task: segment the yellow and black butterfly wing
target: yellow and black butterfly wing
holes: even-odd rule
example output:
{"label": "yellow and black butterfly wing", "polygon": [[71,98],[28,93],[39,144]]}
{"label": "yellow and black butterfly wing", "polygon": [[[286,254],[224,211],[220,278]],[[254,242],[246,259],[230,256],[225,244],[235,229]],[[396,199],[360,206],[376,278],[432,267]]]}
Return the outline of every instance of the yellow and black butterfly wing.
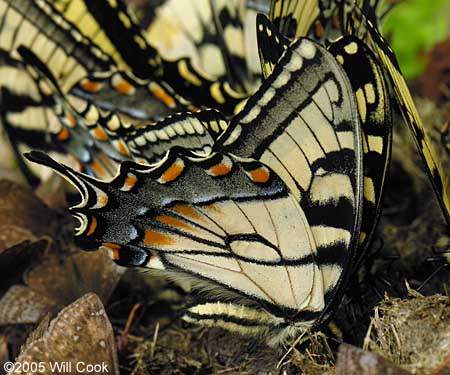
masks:
{"label": "yellow and black butterfly wing", "polygon": [[88,39],[80,33],[67,21],[46,1],[14,0],[0,0],[0,48],[10,52],[13,58],[18,58],[17,49],[21,44],[30,49],[51,69],[52,73],[60,82],[62,88],[66,92],[77,82],[84,78],[92,71],[109,71],[112,67],[113,61]]}
{"label": "yellow and black butterfly wing", "polygon": [[257,29],[257,38],[258,50],[262,73],[264,78],[267,78],[272,72],[275,66],[285,50],[289,46],[290,42],[284,35],[280,33],[274,24],[263,14],[258,14],[256,19]]}
{"label": "yellow and black butterfly wing", "polygon": [[[269,333],[273,343],[318,323],[327,315],[351,264],[358,238],[362,189],[361,138],[356,104],[344,71],[324,48],[305,38],[289,47],[273,73],[214,144],[216,151],[204,157],[174,146],[158,165],[142,166],[126,162],[122,163],[119,174],[108,183],[93,179],[58,164],[41,154],[32,154],[31,159],[56,169],[75,184],[83,196],[82,202],[71,210],[80,222],[77,234],[83,246],[92,248],[101,245],[111,248],[119,262],[130,265],[140,265],[180,272],[194,278],[197,286],[213,293],[209,303],[201,303],[191,308],[185,317],[189,320],[216,321],[226,328],[241,327],[251,322],[252,332]],[[262,329],[258,329],[257,321],[261,318]]]}
{"label": "yellow and black butterfly wing", "polygon": [[181,147],[195,153],[199,156],[205,156],[209,154],[215,141],[223,132],[227,128],[228,123],[223,115],[219,112],[215,110],[205,110],[205,111],[194,113],[185,112],[172,115],[161,121],[151,126],[144,127],[124,135],[127,145],[131,152],[135,160],[144,160],[150,164],[158,162],[164,158],[169,150],[174,147]]}
{"label": "yellow and black butterfly wing", "polygon": [[272,73],[263,83],[260,89],[250,98],[242,111],[232,119],[228,128],[215,145],[216,149],[224,149],[238,156],[257,159],[275,171],[284,181],[305,211],[318,247],[318,259],[327,280],[324,287],[327,294],[327,301],[331,301],[336,292],[355,250],[355,239],[359,234],[363,180],[362,171],[362,143],[356,103],[350,83],[345,73],[332,55],[321,46],[308,39],[300,39],[287,49]]}
{"label": "yellow and black butterfly wing", "polygon": [[356,98],[362,128],[363,140],[363,152],[364,186],[362,220],[360,238],[360,251],[359,258],[363,255],[364,251],[370,243],[380,214],[382,202],[382,196],[390,160],[392,139],[392,124],[391,97],[383,73],[382,67],[373,53],[366,44],[354,36],[345,36],[329,46],[329,50],[346,71]]}
{"label": "yellow and black butterfly wing", "polygon": [[165,59],[173,60],[188,57],[195,68],[206,73],[213,78],[228,81],[233,88],[238,91],[248,92],[254,81],[253,72],[247,66],[246,55],[253,46],[247,46],[246,33],[251,29],[254,35],[254,14],[251,9],[247,9],[245,2],[238,0],[203,0],[192,2],[188,2],[181,0],[169,0],[154,9],[155,15],[150,22],[143,21],[145,34],[150,44],[158,50]]}
{"label": "yellow and black butterfly wing", "polygon": [[[382,199],[381,198],[387,171],[389,166],[392,138],[392,129],[391,98],[383,74],[382,68],[374,54],[363,42],[354,36],[345,36],[330,45],[329,50],[343,67],[346,72],[356,98],[362,128],[363,142],[364,189],[363,208],[363,215],[360,238],[361,255],[369,244],[377,223],[380,212]],[[289,43],[265,17],[260,15],[258,19],[258,40],[262,44],[259,46],[263,71],[271,71]],[[270,49],[270,54],[263,52]]]}
{"label": "yellow and black butterfly wing", "polygon": [[125,4],[121,1],[106,1],[62,0],[49,0],[64,16],[68,20],[80,29],[84,35],[97,45],[106,53],[112,57],[120,69],[131,71],[139,78],[147,78],[151,77],[159,66],[157,51],[150,47],[142,34],[140,29],[128,13]]}
{"label": "yellow and black butterfly wing", "polygon": [[[169,86],[163,82],[152,80],[143,82],[138,80],[130,73],[119,71],[113,59],[103,51],[71,23],[64,18],[62,14],[47,1],[19,0],[21,1],[2,0],[0,10],[0,16],[3,21],[0,42],[0,46],[7,51],[14,57],[19,58],[17,50],[20,45],[28,48],[47,66],[65,94],[71,94],[67,97],[73,104],[82,105],[87,100],[93,101],[104,109],[109,110],[113,109],[132,117],[140,119],[159,119],[171,113],[189,108],[189,103],[177,96]],[[82,98],[81,102],[72,98],[73,95]],[[81,24],[82,31],[85,25]]]}
{"label": "yellow and black butterfly wing", "polygon": [[[220,291],[223,301],[241,305],[242,314],[257,307],[267,317],[266,324],[276,332],[285,327],[290,317],[294,316],[306,325],[313,325],[324,309],[323,277],[316,262],[316,245],[303,210],[279,177],[262,163],[250,159],[242,160],[226,154],[214,154],[207,158],[198,159],[182,150],[172,149],[163,163],[155,167],[144,166],[132,163],[123,163],[117,176],[109,183],[101,182],[56,163],[43,154],[33,153],[29,155],[31,159],[54,168],[69,179],[82,193],[82,202],[70,210],[79,221],[79,226],[76,230],[78,241],[85,248],[95,248],[102,245],[113,250],[115,259],[122,264],[162,269],[175,277],[189,277],[196,280],[196,287],[211,292]],[[204,306],[193,308],[192,312],[203,311]]]}
{"label": "yellow and black butterfly wing", "polygon": [[368,42],[371,47],[381,62],[386,75],[389,80],[393,90],[395,98],[405,121],[409,128],[426,168],[429,177],[446,222],[450,227],[450,183],[448,175],[444,170],[440,160],[434,150],[424,128],[405,80],[402,74],[394,53],[384,38],[380,35],[373,22],[369,20],[359,11],[360,22],[365,25],[368,31]]}
{"label": "yellow and black butterfly wing", "polygon": [[203,106],[218,109],[229,115],[239,110],[241,102],[249,95],[235,90],[227,80],[217,80],[194,67],[190,58],[186,57],[176,60],[164,59],[155,47],[150,44],[144,33],[129,14],[123,2],[119,0],[113,2],[103,1],[68,0],[60,3],[60,8],[66,18],[81,29],[101,47],[114,57],[119,56],[120,58],[116,60],[119,66],[125,66],[139,79],[161,79],[172,87],[177,95],[197,106]]}
{"label": "yellow and black butterfly wing", "polygon": [[307,36],[308,32],[320,13],[320,9],[319,5],[322,1],[318,0],[272,0],[269,15],[270,20],[274,23],[278,30],[286,37],[290,39]]}
{"label": "yellow and black butterfly wing", "polygon": [[[62,126],[59,132],[55,135],[64,150],[77,158],[87,172],[97,177],[104,178],[114,176],[117,168],[115,162],[127,160],[134,160],[146,164],[152,164],[163,158],[169,149],[175,146],[182,146],[198,153],[208,154],[215,139],[223,130],[227,124],[224,118],[216,111],[212,110],[203,112],[194,118],[191,113],[182,113],[171,116],[158,123],[140,122],[125,123],[115,112],[104,114],[94,103],[86,103],[86,107],[83,111],[79,112],[68,102],[48,68],[29,50],[24,47],[19,47],[19,52],[31,73],[35,76],[36,85],[43,91],[53,92],[52,100],[54,101],[52,108]],[[86,146],[79,151],[77,139],[84,140],[81,144]]]}

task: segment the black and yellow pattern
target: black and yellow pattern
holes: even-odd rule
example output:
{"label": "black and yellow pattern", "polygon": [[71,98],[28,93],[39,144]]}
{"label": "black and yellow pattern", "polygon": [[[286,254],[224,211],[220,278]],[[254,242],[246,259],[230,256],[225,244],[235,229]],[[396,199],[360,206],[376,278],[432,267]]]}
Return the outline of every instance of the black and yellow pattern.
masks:
{"label": "black and yellow pattern", "polygon": [[[118,263],[166,270],[173,277],[191,277],[200,290],[219,291],[223,298],[193,305],[184,317],[188,320],[213,321],[223,326],[253,326],[248,332],[267,335],[270,342],[275,344],[309,327],[315,326],[328,316],[341,286],[345,282],[358,242],[361,214],[363,173],[362,168],[362,143],[356,101],[345,73],[333,56],[319,45],[307,39],[301,39],[288,48],[273,72],[212,145],[212,151],[204,154],[174,145],[158,164],[147,166],[126,162],[122,163],[119,174],[108,183],[93,179],[58,164],[41,154],[29,154],[30,159],[54,168],[70,180],[79,190],[83,198],[80,204],[72,208],[72,213],[81,222],[76,232],[81,245],[90,249],[102,245],[111,248]],[[201,122],[207,120],[211,129],[224,121],[217,112],[182,115],[173,122],[169,118],[164,124],[164,137],[178,125],[195,127],[194,121]],[[146,139],[157,135],[147,129],[138,136]]]}
{"label": "black and yellow pattern", "polygon": [[83,30],[86,36],[90,38],[115,59],[116,63],[121,67],[132,72],[135,77],[142,80],[157,79],[165,81],[174,89],[177,94],[197,106],[203,106],[218,109],[229,115],[237,112],[241,106],[241,103],[249,94],[234,89],[229,81],[224,79],[217,79],[195,68],[189,56],[175,60],[165,59],[149,41],[144,32],[129,14],[125,6],[121,0],[108,1],[104,0],[94,2],[83,0],[68,0],[62,1],[52,0],[61,11],[67,19]]}

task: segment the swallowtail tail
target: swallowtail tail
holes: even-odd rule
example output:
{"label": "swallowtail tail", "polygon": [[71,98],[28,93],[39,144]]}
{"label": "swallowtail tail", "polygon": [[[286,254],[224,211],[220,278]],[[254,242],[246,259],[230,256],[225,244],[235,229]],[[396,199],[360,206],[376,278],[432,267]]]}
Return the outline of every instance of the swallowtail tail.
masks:
{"label": "swallowtail tail", "polygon": [[83,200],[70,210],[80,223],[76,235],[84,248],[109,247],[118,263],[160,269],[175,277],[190,277],[198,288],[209,291],[209,298],[189,308],[184,318],[189,321],[199,321],[252,334],[265,334],[272,345],[318,324],[328,316],[354,261],[360,233],[363,189],[363,152],[361,126],[352,86],[344,70],[333,55],[320,45],[308,39],[300,39],[288,47],[271,74],[214,143],[210,155],[200,155],[181,147],[172,147],[160,163],[148,166],[127,162],[121,164],[119,173],[109,182],[97,180],[55,162],[43,154],[33,153],[27,156],[34,161],[50,166],[68,178],[80,191]]}

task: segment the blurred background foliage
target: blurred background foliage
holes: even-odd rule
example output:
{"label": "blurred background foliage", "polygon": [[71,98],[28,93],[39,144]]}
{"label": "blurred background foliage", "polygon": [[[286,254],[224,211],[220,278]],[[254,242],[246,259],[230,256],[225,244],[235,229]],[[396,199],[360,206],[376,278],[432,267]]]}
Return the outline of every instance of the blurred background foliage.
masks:
{"label": "blurred background foliage", "polygon": [[447,39],[450,37],[450,0],[404,0],[395,6],[388,16],[383,26],[383,34],[388,36],[399,61],[403,74],[409,79],[419,76],[423,71],[427,63],[427,53],[431,50],[434,45]]}

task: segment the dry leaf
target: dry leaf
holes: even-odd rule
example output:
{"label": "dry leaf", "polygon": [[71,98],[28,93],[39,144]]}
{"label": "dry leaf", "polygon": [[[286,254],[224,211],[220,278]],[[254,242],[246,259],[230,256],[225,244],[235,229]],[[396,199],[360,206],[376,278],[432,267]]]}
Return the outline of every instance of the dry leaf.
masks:
{"label": "dry leaf", "polygon": [[79,252],[72,255],[61,257],[54,256],[45,260],[31,268],[24,276],[24,282],[26,286],[16,285],[10,288],[6,294],[0,299],[0,325],[12,324],[35,323],[41,319],[46,313],[62,308],[86,293],[93,292],[99,295],[105,304],[126,269],[116,265],[105,251],[99,250],[95,252]]}
{"label": "dry leaf", "polygon": [[[119,374],[117,354],[112,327],[100,299],[94,294],[90,293],[83,296],[65,308],[49,324],[45,320],[32,335],[23,346],[20,354],[16,359],[16,369],[21,367],[17,364],[31,363],[42,364],[42,368],[37,371],[42,374],[53,374],[57,373],[72,374],[87,372],[87,366],[92,365],[98,366],[95,370],[89,372],[97,374]],[[25,371],[18,371],[13,374],[28,373]],[[66,367],[54,368],[55,364]]]}

